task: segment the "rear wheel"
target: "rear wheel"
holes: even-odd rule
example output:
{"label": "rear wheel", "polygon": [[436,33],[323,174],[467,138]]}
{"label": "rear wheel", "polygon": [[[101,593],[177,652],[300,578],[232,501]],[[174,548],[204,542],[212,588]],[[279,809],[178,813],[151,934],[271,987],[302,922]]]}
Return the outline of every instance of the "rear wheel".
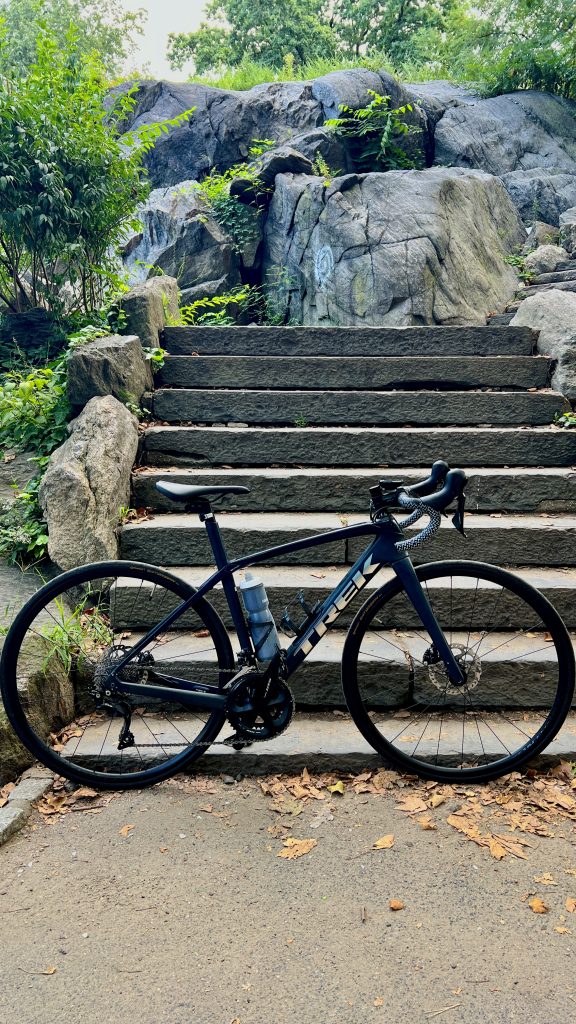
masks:
{"label": "rear wheel", "polygon": [[[175,702],[111,692],[103,684],[116,662],[128,654],[139,638],[194,592],[188,584],[155,567],[127,561],[89,565],[63,574],[42,588],[22,609],[6,637],[0,667],[2,695],[9,720],[23,744],[46,766],[69,779],[102,788],[133,788],[163,780],[198,758],[216,737],[226,719],[223,711],[200,711]],[[220,618],[205,600],[181,617],[165,634],[156,633],[143,650],[126,663],[119,676],[127,682],[164,685],[163,673],[223,689],[235,672],[232,647]]]}
{"label": "rear wheel", "polygon": [[483,563],[454,561],[419,566],[416,571],[440,625],[466,677],[462,687],[451,684],[443,664],[398,579],[390,582],[365,602],[352,623],[344,648],[342,668],[344,693],[352,717],[365,738],[382,756],[404,771],[443,781],[486,781],[518,768],[546,747],[561,726],[569,710],[574,688],[574,654],[568,633],[556,610],[536,589],[509,572]]}

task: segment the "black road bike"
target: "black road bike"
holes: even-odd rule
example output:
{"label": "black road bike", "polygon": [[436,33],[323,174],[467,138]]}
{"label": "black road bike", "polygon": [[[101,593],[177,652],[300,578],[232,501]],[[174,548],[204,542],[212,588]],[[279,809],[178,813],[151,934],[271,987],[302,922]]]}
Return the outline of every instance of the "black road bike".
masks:
{"label": "black road bike", "polygon": [[[464,533],[464,473],[438,461],[427,479],[409,488],[399,480],[384,480],[370,489],[370,520],[229,560],[212,507],[213,501],[249,490],[239,486],[202,487],[160,482],[157,490],[202,518],[217,568],[198,589],[156,566],[127,561],[95,563],[64,573],[42,587],[20,611],[7,634],[0,665],[2,697],[9,720],[23,744],[46,766],[74,781],[102,788],[130,788],[158,782],[191,765],[216,739],[227,720],[233,732],[221,742],[237,749],[278,735],[289,725],[295,704],[287,681],[368,582],[385,566],[389,579],[361,605],[348,630],[342,657],[342,682],[347,708],[364,738],[385,760],[401,770],[439,781],[486,781],[519,768],[548,745],[566,719],[574,689],[574,652],[565,624],[547,599],[524,580],[496,566],[471,561],[443,561],[413,567],[409,553],[436,533],[446,508],[457,501],[454,526]],[[367,546],[329,596],[311,608],[302,600],[304,619],[297,625],[286,619],[293,642],[263,663],[233,577],[241,570],[295,552],[353,538],[367,538]],[[221,584],[234,629],[229,631],[205,596]],[[404,534],[425,516],[428,523],[415,534]],[[409,513],[401,522],[394,514]]]}

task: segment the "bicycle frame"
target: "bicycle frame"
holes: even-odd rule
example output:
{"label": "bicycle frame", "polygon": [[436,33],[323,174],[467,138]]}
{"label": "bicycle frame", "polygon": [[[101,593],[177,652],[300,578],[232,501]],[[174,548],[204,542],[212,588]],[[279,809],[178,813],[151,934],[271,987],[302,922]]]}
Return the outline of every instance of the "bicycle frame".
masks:
{"label": "bicycle frame", "polygon": [[390,566],[404,586],[406,593],[445,666],[451,682],[457,685],[464,682],[464,678],[418,579],[408,553],[397,551],[396,543],[404,537],[399,526],[393,518],[344,527],[266,549],[229,561],[218,525],[213,512],[203,512],[200,518],[204,521],[217,569],[196,591],[143,636],[115,666],[114,680],[117,690],[135,696],[146,696],[179,702],[192,707],[223,711],[228,696],[222,689],[162,674],[168,685],[164,686],[130,683],[119,679],[117,675],[125,665],[159,635],[166,632],[184,614],[221,583],[228,603],[242,652],[253,661],[255,651],[234,581],[234,573],[276,557],[342,540],[365,536],[373,539],[321,606],[302,634],[296,637],[285,653],[284,664],[288,678],[297,669],[352,600],[384,566]]}

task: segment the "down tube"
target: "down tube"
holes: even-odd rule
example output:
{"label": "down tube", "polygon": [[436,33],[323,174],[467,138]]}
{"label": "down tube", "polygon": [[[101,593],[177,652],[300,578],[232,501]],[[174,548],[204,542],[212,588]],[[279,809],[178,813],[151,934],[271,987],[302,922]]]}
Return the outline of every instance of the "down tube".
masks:
{"label": "down tube", "polygon": [[330,625],[334,623],[347,606],[364,588],[369,580],[385,565],[390,564],[390,541],[379,536],[369,545],[336,588],[325,601],[312,622],[301,636],[295,640],[286,653],[286,661],[289,675],[297,668],[323,637]]}

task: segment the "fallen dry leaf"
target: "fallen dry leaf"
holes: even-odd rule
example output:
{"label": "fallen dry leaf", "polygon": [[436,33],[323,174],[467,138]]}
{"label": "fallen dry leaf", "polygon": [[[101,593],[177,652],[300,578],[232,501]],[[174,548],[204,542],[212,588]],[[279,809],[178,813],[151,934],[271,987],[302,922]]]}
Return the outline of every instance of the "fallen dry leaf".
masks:
{"label": "fallen dry leaf", "polygon": [[426,803],[416,795],[406,795],[397,799],[397,805],[400,810],[408,814],[425,812],[428,808]]}
{"label": "fallen dry leaf", "polygon": [[126,824],[119,830],[119,834],[124,837],[128,837],[132,830],[136,827],[135,824]]}
{"label": "fallen dry leaf", "polygon": [[415,819],[418,824],[420,825],[423,830],[436,830],[437,826],[434,822],[430,817],[426,815]]}
{"label": "fallen dry leaf", "polygon": [[506,850],[499,841],[492,837],[489,841],[489,847],[490,853],[495,859],[499,860],[503,859],[506,855]]}
{"label": "fallen dry leaf", "polygon": [[309,853],[316,846],[318,841],[315,839],[297,839],[293,837],[288,837],[282,841],[285,848],[277,854],[278,857],[286,859],[297,859]]}
{"label": "fallen dry leaf", "polygon": [[570,897],[566,899],[565,904],[566,910],[570,913],[574,913],[576,910],[576,899]]}
{"label": "fallen dry leaf", "polygon": [[387,834],[376,841],[373,845],[372,849],[378,850],[391,848],[394,844],[395,840],[393,834]]}
{"label": "fallen dry leaf", "polygon": [[373,1004],[376,1007],[381,1007],[384,1005],[384,1001],[382,998],[378,997],[374,999]]}
{"label": "fallen dry leaf", "polygon": [[332,785],[327,787],[330,793],[337,794],[344,794],[345,790],[344,784],[341,779]]}
{"label": "fallen dry leaf", "polygon": [[401,900],[397,899],[391,899],[389,902],[389,908],[393,911],[399,911],[404,909],[405,905]]}
{"label": "fallen dry leaf", "polygon": [[572,931],[568,928],[564,926],[554,926],[554,931],[560,934],[572,934]]}
{"label": "fallen dry leaf", "polygon": [[551,886],[557,886],[558,884],[550,873],[546,873],[540,876],[534,876],[534,881],[541,884]]}
{"label": "fallen dry leaf", "polygon": [[533,913],[540,914],[544,914],[549,912],[549,907],[544,903],[542,899],[538,897],[534,897],[534,898],[528,901],[528,905]]}

